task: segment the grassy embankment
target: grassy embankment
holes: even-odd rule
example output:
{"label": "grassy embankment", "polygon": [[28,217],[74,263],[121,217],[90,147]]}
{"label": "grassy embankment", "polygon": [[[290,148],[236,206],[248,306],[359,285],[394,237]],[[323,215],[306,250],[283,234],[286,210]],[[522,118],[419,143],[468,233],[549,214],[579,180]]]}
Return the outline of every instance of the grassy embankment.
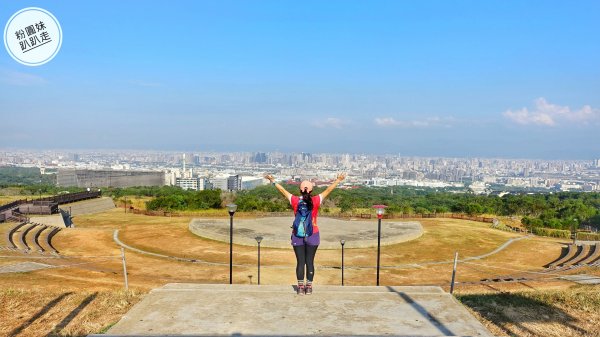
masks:
{"label": "grassy embankment", "polygon": [[[101,331],[114,322],[146,291],[170,282],[226,283],[228,274],[228,244],[199,238],[188,231],[189,217],[154,217],[124,213],[123,209],[116,209],[106,212],[76,217],[77,229],[61,231],[55,238],[56,246],[66,258],[59,260],[35,260],[44,263],[61,264],[65,267],[22,273],[0,274],[0,286],[9,289],[1,294],[11,298],[1,301],[9,306],[5,312],[24,312],[3,323],[0,333],[21,327],[23,336],[35,336],[34,332],[60,331],[62,335],[82,335]],[[451,269],[451,264],[429,265],[428,262],[451,260],[455,251],[459,251],[461,258],[488,253],[517,234],[490,229],[487,224],[451,219],[420,219],[426,233],[419,239],[402,244],[382,247],[382,266],[400,266],[382,269],[381,280],[383,285],[435,284],[448,287]],[[504,272],[537,269],[556,258],[560,252],[560,239],[533,238],[515,242],[502,252],[477,262],[485,266],[459,264],[458,282],[474,281]],[[560,288],[554,296],[547,296],[548,302],[530,301],[531,310],[543,310],[548,307],[570,313],[562,319],[552,323],[579,333],[587,329],[585,325],[576,325],[580,330],[569,328],[571,317],[580,317],[579,307],[586,307],[585,296],[574,297],[566,310],[553,302],[560,296],[570,297],[566,282],[541,281],[519,284],[493,285],[494,291],[509,291],[519,298],[525,296],[545,296],[548,287]],[[483,322],[487,322],[492,330],[504,334],[518,323],[535,332],[534,323],[542,327],[551,323],[543,320],[529,324],[521,323],[518,316],[489,316],[485,303],[505,303],[490,296],[502,296],[497,294],[477,294],[487,287],[463,285],[459,283],[456,289],[460,299],[476,311]],[[295,260],[290,249],[261,249],[261,284],[288,284],[294,281],[293,271]],[[224,263],[225,266],[185,263],[127,252],[129,282],[135,293],[131,299],[120,290],[123,283],[122,267],[118,256],[121,252],[112,240],[113,229],[121,230],[120,238],[128,244],[145,250],[171,255]],[[374,265],[376,249],[348,249],[345,257],[346,267],[345,280],[348,285],[373,285],[375,277],[375,268],[358,268]],[[235,246],[234,263],[242,265],[234,268],[234,283],[254,283],[256,279],[256,248]],[[326,266],[339,266],[340,250],[320,250],[317,259],[317,284],[340,284],[340,270]],[[48,295],[33,302],[27,292],[30,288]],[[51,314],[55,311],[65,313],[74,312],[72,321],[61,325],[68,315]],[[16,263],[24,260],[15,256],[11,259],[2,259],[6,263]],[[118,310],[111,311],[108,307],[115,302],[123,303]],[[86,256],[110,256],[115,258],[103,260]],[[537,291],[521,295],[521,291],[532,288]],[[81,311],[74,310],[88,302]],[[589,321],[599,321],[595,315]],[[491,268],[505,266],[506,270]],[[503,304],[499,308],[512,306]]]}

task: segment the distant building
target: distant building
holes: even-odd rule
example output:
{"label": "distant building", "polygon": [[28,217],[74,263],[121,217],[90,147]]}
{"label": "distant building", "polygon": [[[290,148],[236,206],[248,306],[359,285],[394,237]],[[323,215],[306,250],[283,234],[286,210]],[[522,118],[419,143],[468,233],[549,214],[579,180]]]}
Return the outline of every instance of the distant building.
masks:
{"label": "distant building", "polygon": [[223,191],[229,190],[228,189],[228,177],[214,177],[216,178],[211,178],[210,181],[212,185],[212,189],[219,189]]}
{"label": "distant building", "polygon": [[596,168],[600,168],[600,158],[598,159],[596,159],[595,162],[595,166]]}
{"label": "distant building", "polygon": [[480,181],[474,181],[469,187],[473,192],[475,194],[482,194],[486,193],[486,189],[487,187],[485,183]]}
{"label": "distant building", "polygon": [[79,187],[121,187],[144,186],[160,186],[164,185],[165,174],[161,171],[147,171],[103,170],[67,169],[58,169],[56,185],[62,187],[74,186]]}
{"label": "distant building", "polygon": [[234,191],[241,190],[242,188],[242,179],[239,175],[235,175],[233,176],[229,176],[229,178],[227,180],[227,190],[230,191]]}
{"label": "distant building", "polygon": [[264,178],[260,177],[242,177],[241,188],[243,190],[248,190],[253,189],[264,184]]}
{"label": "distant building", "polygon": [[194,190],[198,191],[200,190],[204,190],[204,179],[200,178],[176,178],[176,180],[175,185],[185,190]]}
{"label": "distant building", "polygon": [[256,163],[266,163],[267,161],[267,157],[266,153],[262,152],[260,152],[255,154],[252,161]]}

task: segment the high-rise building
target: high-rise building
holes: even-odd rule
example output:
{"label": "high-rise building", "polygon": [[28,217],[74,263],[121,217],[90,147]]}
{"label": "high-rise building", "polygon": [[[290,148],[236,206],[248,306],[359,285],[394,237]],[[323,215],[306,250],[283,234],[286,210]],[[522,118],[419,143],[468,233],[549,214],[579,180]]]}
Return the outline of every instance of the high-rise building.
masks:
{"label": "high-rise building", "polygon": [[233,176],[229,176],[229,178],[227,180],[227,190],[231,191],[235,191],[243,189],[242,188],[242,179],[239,175],[235,175]]}
{"label": "high-rise building", "polygon": [[258,152],[260,153],[256,153],[253,158],[253,162],[258,163],[266,163],[267,161],[267,157],[266,153],[262,152]]}

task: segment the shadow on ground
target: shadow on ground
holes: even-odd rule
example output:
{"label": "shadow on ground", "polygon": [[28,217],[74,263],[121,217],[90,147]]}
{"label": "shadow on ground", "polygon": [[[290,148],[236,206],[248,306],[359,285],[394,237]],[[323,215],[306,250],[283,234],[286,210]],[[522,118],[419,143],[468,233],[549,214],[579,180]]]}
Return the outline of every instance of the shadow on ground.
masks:
{"label": "shadow on ground", "polygon": [[590,332],[577,325],[578,319],[560,308],[539,300],[517,293],[500,293],[498,294],[468,294],[456,296],[458,300],[485,319],[491,322],[504,333],[510,336],[589,336]]}
{"label": "shadow on ground", "polygon": [[[47,320],[46,315],[52,310],[56,309],[56,307],[60,307],[60,303],[66,298],[74,294],[73,292],[64,292],[47,303],[38,311],[25,322],[18,327],[12,330],[7,336],[14,337],[19,335],[39,320]],[[69,312],[64,317],[59,323],[55,325],[51,332],[45,334],[41,331],[34,332],[36,335],[48,337],[62,336],[61,331],[72,321],[97,297],[98,293],[93,293],[87,297],[75,308]]]}

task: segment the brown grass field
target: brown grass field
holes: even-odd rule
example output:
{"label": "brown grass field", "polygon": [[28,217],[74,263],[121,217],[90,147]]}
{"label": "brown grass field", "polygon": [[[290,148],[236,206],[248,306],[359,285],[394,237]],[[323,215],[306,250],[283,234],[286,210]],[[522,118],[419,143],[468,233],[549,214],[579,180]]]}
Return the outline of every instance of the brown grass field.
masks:
{"label": "brown grass field", "polygon": [[[121,207],[107,212],[75,217],[76,229],[64,229],[52,240],[63,258],[53,259],[34,253],[27,255],[17,252],[1,251],[0,266],[29,261],[51,264],[54,268],[22,273],[0,273],[0,314],[0,336],[83,336],[104,331],[120,317],[149,290],[171,282],[228,283],[229,244],[196,237],[186,229],[192,217],[155,217],[125,213]],[[558,257],[562,240],[533,237],[515,242],[499,253],[471,263],[458,263],[456,295],[495,335],[540,336],[600,336],[596,326],[600,318],[600,304],[597,288],[590,286],[574,286],[570,282],[556,280],[551,276],[523,282],[478,284],[479,280],[500,275],[518,274],[524,271],[541,271],[545,265]],[[439,285],[448,291],[452,269],[452,263],[432,264],[432,262],[451,261],[457,250],[461,259],[489,253],[508,240],[522,235],[489,228],[487,224],[454,219],[419,219],[426,233],[418,239],[400,244],[381,247],[381,285]],[[292,249],[262,249],[261,254],[261,284],[291,284],[295,282],[295,259]],[[376,277],[376,249],[345,249],[345,284],[350,285],[374,285]],[[320,249],[317,254],[315,284],[340,284],[341,251]],[[151,252],[225,264],[221,266],[198,263],[181,262],[126,251],[130,291],[123,291],[123,273],[119,248],[113,240],[114,229],[120,229],[119,238],[128,245]],[[234,283],[256,283],[256,247],[234,246]],[[0,235],[4,236],[12,224],[0,224]],[[597,268],[587,268],[586,273],[599,275]],[[226,215],[215,211],[206,216]],[[235,214],[246,218],[252,214]]]}

